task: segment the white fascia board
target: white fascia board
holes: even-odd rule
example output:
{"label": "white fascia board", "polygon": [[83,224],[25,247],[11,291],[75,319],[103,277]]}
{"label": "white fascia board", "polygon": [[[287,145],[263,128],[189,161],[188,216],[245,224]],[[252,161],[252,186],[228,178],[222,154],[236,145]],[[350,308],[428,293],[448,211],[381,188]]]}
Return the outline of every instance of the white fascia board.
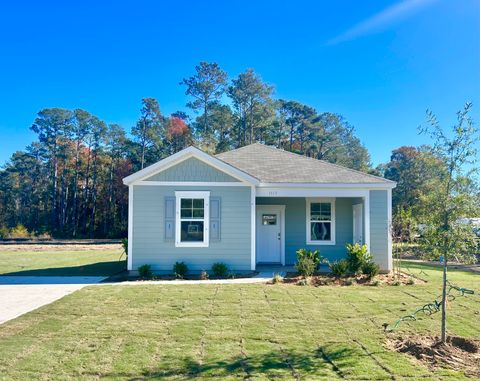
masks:
{"label": "white fascia board", "polygon": [[126,185],[130,185],[133,184],[162,171],[189,158],[194,157],[219,170],[241,181],[250,185],[259,185],[259,180],[236,168],[214,157],[209,155],[195,147],[191,146],[170,156],[131,175],[124,178],[122,182]]}
{"label": "white fascia board", "polygon": [[396,187],[396,182],[386,182],[384,183],[261,183],[256,187],[263,188],[269,188],[267,187],[276,188],[316,188],[320,189],[327,188],[355,189],[367,189],[371,190],[378,189],[391,189]]}
{"label": "white fascia board", "polygon": [[267,188],[257,187],[256,193],[257,197],[365,197],[369,190],[370,189],[358,189],[326,188],[318,187],[314,188],[290,188],[286,187],[282,188],[278,187]]}

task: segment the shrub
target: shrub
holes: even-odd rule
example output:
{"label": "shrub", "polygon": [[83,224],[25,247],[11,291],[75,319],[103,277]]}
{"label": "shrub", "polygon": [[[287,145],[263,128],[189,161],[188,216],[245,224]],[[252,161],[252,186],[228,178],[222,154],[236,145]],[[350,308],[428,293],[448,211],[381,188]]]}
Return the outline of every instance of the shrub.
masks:
{"label": "shrub", "polygon": [[8,228],[4,226],[0,226],[0,239],[7,239],[9,236],[9,230]]}
{"label": "shrub", "polygon": [[355,282],[356,281],[350,278],[348,279],[346,279],[344,283],[346,286],[350,286],[354,284]]}
{"label": "shrub", "polygon": [[280,274],[276,273],[276,275],[275,273],[272,279],[272,283],[275,284],[279,283],[283,283],[283,278]]}
{"label": "shrub", "polygon": [[368,248],[367,245],[361,245],[356,243],[354,244],[347,244],[346,249],[347,247],[347,257],[346,259],[348,263],[348,271],[352,273],[357,274],[362,270],[362,265],[367,262],[371,261],[371,256],[368,252]]}
{"label": "shrub", "polygon": [[176,278],[184,278],[188,271],[188,268],[185,262],[175,262],[175,263],[173,267],[173,271]]}
{"label": "shrub", "polygon": [[209,275],[207,271],[203,270],[202,270],[200,274],[200,279],[203,280],[207,280],[209,279]]}
{"label": "shrub", "polygon": [[10,237],[13,238],[29,238],[30,236],[28,229],[23,225],[21,224],[17,224],[16,227],[12,228],[10,232]]}
{"label": "shrub", "polygon": [[406,284],[409,285],[415,285],[415,279],[412,277],[410,277],[407,282]]}
{"label": "shrub", "polygon": [[147,264],[141,265],[138,269],[139,276],[142,278],[151,278],[153,275],[151,268],[151,265]]}
{"label": "shrub", "polygon": [[378,275],[380,270],[379,265],[370,260],[364,263],[363,262],[361,269],[362,273],[366,275],[368,279],[371,279]]}
{"label": "shrub", "polygon": [[297,261],[295,265],[296,270],[298,271],[301,276],[307,277],[312,276],[318,268],[319,264],[321,263],[322,259],[318,251],[318,250],[313,251],[304,249],[300,249],[296,252],[297,254]]}
{"label": "shrub", "polygon": [[228,273],[228,269],[227,265],[221,262],[217,262],[212,265],[211,270],[214,276],[218,278],[224,278],[226,277]]}
{"label": "shrub", "polygon": [[329,264],[329,267],[333,275],[338,278],[345,276],[348,270],[349,265],[347,259],[343,259],[338,261],[334,261],[334,262]]}

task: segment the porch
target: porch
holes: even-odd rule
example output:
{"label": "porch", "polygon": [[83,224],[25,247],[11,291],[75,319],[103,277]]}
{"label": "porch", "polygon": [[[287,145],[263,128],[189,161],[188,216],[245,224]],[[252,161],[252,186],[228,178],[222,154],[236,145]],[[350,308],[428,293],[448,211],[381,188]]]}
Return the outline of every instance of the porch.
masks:
{"label": "porch", "polygon": [[[256,232],[256,262],[257,268],[263,266],[293,266],[296,261],[296,250],[303,248],[320,251],[321,255],[331,261],[343,258],[345,254],[345,245],[353,242],[364,243],[368,244],[366,223],[369,219],[365,212],[365,197],[256,197],[256,214],[255,218]],[[288,271],[285,267],[279,271]]]}

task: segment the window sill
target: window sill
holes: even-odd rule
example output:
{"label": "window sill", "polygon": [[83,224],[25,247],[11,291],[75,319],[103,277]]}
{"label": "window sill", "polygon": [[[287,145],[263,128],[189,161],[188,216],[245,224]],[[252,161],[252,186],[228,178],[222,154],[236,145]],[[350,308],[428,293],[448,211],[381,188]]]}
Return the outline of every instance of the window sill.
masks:
{"label": "window sill", "polygon": [[209,247],[209,243],[201,242],[176,242],[175,245],[175,247]]}
{"label": "window sill", "polygon": [[306,244],[309,245],[334,245],[336,244],[335,241],[307,241]]}

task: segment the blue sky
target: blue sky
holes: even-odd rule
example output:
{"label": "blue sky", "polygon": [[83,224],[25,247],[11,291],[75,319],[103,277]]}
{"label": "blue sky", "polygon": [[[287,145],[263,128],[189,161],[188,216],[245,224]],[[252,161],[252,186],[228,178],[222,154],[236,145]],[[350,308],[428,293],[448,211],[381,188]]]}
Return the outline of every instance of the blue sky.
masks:
{"label": "blue sky", "polygon": [[387,161],[391,150],[401,145],[417,145],[427,141],[417,135],[417,126],[425,120],[425,110],[429,108],[436,112],[441,122],[448,126],[454,122],[455,113],[467,100],[474,103],[473,117],[480,123],[480,0],[335,1],[121,1],[3,2],[0,7],[0,166],[14,151],[22,149],[36,137],[29,129],[39,109],[50,107],[84,108],[106,121],[119,123],[129,130],[138,116],[141,97],[157,97],[165,115],[184,108],[187,100],[179,81],[192,73],[195,65],[201,60],[217,62],[232,77],[251,66],[276,89],[276,97],[295,100],[309,104],[318,110],[336,112],[345,116],[369,150],[374,164]]}

